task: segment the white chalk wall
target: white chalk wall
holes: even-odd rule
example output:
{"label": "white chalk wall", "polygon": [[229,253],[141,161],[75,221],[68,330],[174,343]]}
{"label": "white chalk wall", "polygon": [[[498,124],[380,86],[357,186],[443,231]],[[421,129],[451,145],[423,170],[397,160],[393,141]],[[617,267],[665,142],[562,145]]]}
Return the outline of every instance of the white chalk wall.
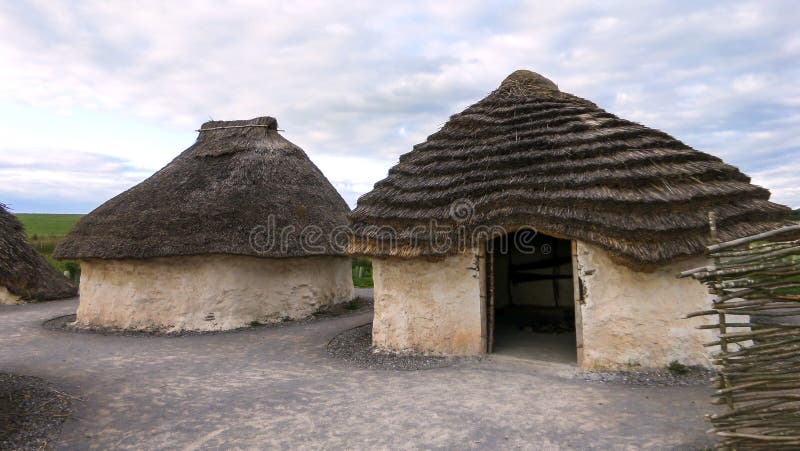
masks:
{"label": "white chalk wall", "polygon": [[350,259],[346,257],[314,257],[275,259],[230,255],[205,255],[137,260],[86,260],[81,262],[80,304],[77,313],[77,320],[80,324],[107,326],[128,329],[207,330],[225,330],[249,325],[252,320],[265,323],[304,318],[323,306],[348,301],[353,297]]}
{"label": "white chalk wall", "polygon": [[485,333],[484,300],[482,296],[481,261],[474,253],[467,253],[437,260],[389,258],[373,258],[373,273],[375,300],[375,311],[373,323],[373,345],[380,350],[448,355],[477,355],[485,352]]}
{"label": "white chalk wall", "polygon": [[[697,330],[696,326],[710,323],[706,318],[683,319],[687,313],[708,309],[712,301],[704,285],[692,279],[679,279],[675,276],[682,270],[703,265],[706,260],[698,258],[665,266],[653,272],[636,271],[614,262],[604,250],[578,242],[577,269],[583,286],[583,300],[579,303],[583,344],[582,363],[583,368],[615,369],[660,368],[675,360],[686,365],[711,366],[703,343],[714,340],[709,330]],[[375,284],[375,315],[373,325],[373,344],[377,349],[451,355],[476,355],[485,353],[486,337],[485,294],[483,261],[473,253],[432,260],[423,259],[373,258],[373,276]]]}
{"label": "white chalk wall", "polygon": [[711,366],[703,344],[714,340],[710,331],[695,329],[698,325],[707,324],[709,320],[705,318],[683,319],[687,313],[708,309],[712,304],[706,286],[693,279],[679,279],[675,276],[683,270],[704,265],[705,259],[697,258],[665,266],[653,272],[639,272],[615,263],[606,252],[596,247],[578,242],[578,259],[579,275],[584,287],[584,297],[580,309],[583,327],[583,364],[584,368],[625,369],[665,367],[674,360],[687,365]]}
{"label": "white chalk wall", "polygon": [[22,299],[18,296],[12,293],[4,286],[0,285],[0,305],[12,305],[19,304],[23,303]]}

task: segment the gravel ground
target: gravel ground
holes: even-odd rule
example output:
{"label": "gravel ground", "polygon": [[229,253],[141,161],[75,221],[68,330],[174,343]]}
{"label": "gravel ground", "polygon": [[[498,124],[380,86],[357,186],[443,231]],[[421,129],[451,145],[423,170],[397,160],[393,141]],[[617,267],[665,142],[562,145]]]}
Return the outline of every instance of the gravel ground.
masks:
{"label": "gravel ground", "polygon": [[178,337],[204,335],[213,335],[239,332],[259,328],[272,328],[283,327],[293,324],[312,322],[320,319],[364,313],[372,310],[373,302],[371,298],[358,297],[352,301],[335,305],[331,307],[319,310],[306,319],[296,320],[289,320],[277,323],[263,324],[258,323],[250,326],[230,330],[212,331],[206,331],[188,330],[169,332],[160,329],[138,330],[130,330],[110,327],[90,326],[76,324],[76,314],[63,315],[46,321],[42,324],[45,329],[59,331],[83,333],[90,333],[113,336],[149,336]]}
{"label": "gravel ground", "polygon": [[71,404],[73,397],[56,389],[53,385],[37,377],[0,373],[0,450],[13,450],[44,449],[59,436],[62,426],[72,411]]}
{"label": "gravel ground", "polygon": [[[374,352],[371,345],[372,324],[368,323],[345,331],[333,338],[327,345],[327,352],[335,358],[342,359],[358,368],[411,371],[447,367],[460,362],[477,361],[479,358],[429,356],[416,354]],[[674,371],[663,369],[640,371],[613,372],[591,371],[577,371],[574,377],[590,382],[644,386],[674,386],[709,385],[709,379],[717,373],[701,367],[684,367]]]}
{"label": "gravel ground", "polygon": [[55,384],[61,392],[79,396],[57,439],[47,445],[53,449],[166,449],[598,449],[702,449],[712,445],[703,416],[719,410],[709,402],[710,387],[699,385],[675,386],[640,386],[615,383],[586,382],[571,365],[493,356],[423,371],[383,371],[361,368],[329,354],[328,345],[335,336],[371,321],[370,312],[223,334],[177,337],[134,337],[53,331],[41,327],[44,320],[76,312],[77,300],[0,307],[0,367],[4,372],[36,376]]}
{"label": "gravel ground", "polygon": [[328,353],[332,356],[343,360],[357,367],[370,369],[411,371],[447,367],[459,362],[473,359],[453,357],[429,356],[414,354],[409,354],[378,352],[373,352],[371,345],[372,324],[368,323],[345,331],[333,338],[327,345]]}
{"label": "gravel ground", "polygon": [[710,379],[716,375],[716,372],[700,367],[687,367],[682,374],[666,369],[632,372],[610,372],[588,371],[583,372],[578,376],[589,382],[595,382],[630,385],[649,386],[684,386],[697,385],[704,386],[710,384]]}

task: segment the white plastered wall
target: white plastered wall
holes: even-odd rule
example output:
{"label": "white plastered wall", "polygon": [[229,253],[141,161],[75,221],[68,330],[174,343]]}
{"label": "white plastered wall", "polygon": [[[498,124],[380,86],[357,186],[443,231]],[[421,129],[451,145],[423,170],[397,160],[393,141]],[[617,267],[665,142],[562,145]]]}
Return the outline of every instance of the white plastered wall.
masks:
{"label": "white plastered wall", "polygon": [[132,329],[203,330],[225,330],[249,325],[253,321],[265,323],[304,318],[322,307],[351,300],[353,293],[350,259],[346,257],[311,257],[275,259],[230,255],[206,255],[135,260],[86,260],[81,262],[80,304],[77,313],[77,320],[79,324]]}
{"label": "white plastered wall", "polygon": [[391,257],[373,259],[373,273],[375,300],[375,313],[373,323],[373,345],[379,350],[445,355],[477,355],[485,352],[485,323],[482,272],[482,260],[477,253],[471,252],[436,260],[429,260],[422,258],[404,259]]}
{"label": "white plastered wall", "polygon": [[[698,325],[710,323],[706,317],[684,319],[687,313],[708,309],[711,302],[706,286],[692,279],[677,279],[677,274],[683,270],[705,264],[705,259],[693,259],[666,266],[652,272],[639,272],[614,262],[606,252],[593,246],[578,242],[576,263],[583,297],[578,305],[583,348],[581,362],[583,368],[620,370],[664,367],[675,361],[688,365],[710,366],[708,351],[702,345],[715,339],[710,331],[696,329]],[[373,345],[379,350],[449,355],[476,355],[486,353],[485,274],[482,260],[475,252],[437,260],[388,258],[373,258],[373,275],[375,287],[375,315],[373,325]]]}
{"label": "white plastered wall", "polygon": [[579,301],[582,324],[583,357],[581,365],[585,368],[610,369],[627,369],[664,367],[675,361],[688,365],[711,366],[703,343],[713,341],[712,333],[707,330],[699,330],[695,327],[709,322],[706,317],[683,319],[689,313],[708,309],[712,302],[706,286],[693,279],[679,279],[675,276],[683,270],[707,264],[703,258],[684,261],[662,267],[652,272],[639,272],[615,263],[606,252],[596,247],[578,242],[577,263],[583,298]]}
{"label": "white plastered wall", "polygon": [[18,296],[17,296],[12,293],[4,286],[0,285],[0,305],[12,305],[19,304],[23,303],[22,299]]}

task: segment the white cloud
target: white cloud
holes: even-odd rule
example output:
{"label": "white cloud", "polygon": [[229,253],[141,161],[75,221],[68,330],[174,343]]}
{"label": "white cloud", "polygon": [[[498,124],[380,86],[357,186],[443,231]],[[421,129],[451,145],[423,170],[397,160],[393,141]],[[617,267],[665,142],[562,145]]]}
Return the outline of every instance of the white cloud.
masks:
{"label": "white cloud", "polygon": [[89,203],[107,199],[145,179],[151,172],[130,167],[125,161],[116,158],[91,153],[70,151],[56,151],[52,149],[28,150],[18,152],[5,152],[0,155],[0,178],[3,182],[2,190],[4,195],[13,198],[24,198],[37,197],[62,199],[68,202]]}
{"label": "white cloud", "polygon": [[389,168],[396,163],[391,159],[379,160],[373,158],[335,155],[317,155],[313,157],[315,163],[342,195],[349,204],[354,205],[360,195],[369,191],[377,180],[387,175]]}
{"label": "white cloud", "polygon": [[[62,149],[107,155],[152,172],[191,143],[194,128],[207,119],[239,119],[267,114],[276,116],[287,137],[303,147],[351,201],[386,174],[386,167],[443,124],[447,118],[494,89],[507,74],[518,68],[531,68],[553,79],[561,89],[588,98],[619,115],[666,131],[700,149],[724,157],[748,172],[764,174],[790,163],[797,170],[797,122],[784,121],[800,115],[798,9],[789,1],[705,4],[692,2],[600,3],[584,1],[505,3],[501,8],[480,1],[383,3],[356,0],[342,5],[328,2],[234,2],[221,7],[218,2],[139,2],[135,5],[97,0],[78,3],[10,2],[0,6],[0,105],[19,105],[40,113],[0,124],[0,172],[15,162],[16,172],[49,187],[45,175],[64,180],[63,176],[20,167],[19,149]],[[776,188],[776,199],[800,206],[800,194],[786,186]],[[115,126],[98,130],[95,116],[115,117]],[[61,192],[38,189],[49,196],[67,196]],[[52,126],[56,116],[70,127]],[[81,174],[100,184],[97,176]],[[9,191],[0,185],[0,196]]]}
{"label": "white cloud", "polygon": [[796,208],[800,207],[796,200],[800,198],[800,186],[797,179],[797,169],[800,164],[800,158],[795,158],[790,165],[783,167],[778,167],[762,171],[758,171],[751,174],[753,184],[771,188],[773,201],[786,204]]}
{"label": "white cloud", "polygon": [[748,94],[762,91],[768,87],[765,77],[753,74],[748,74],[734,78],[732,82],[733,91],[739,94]]}

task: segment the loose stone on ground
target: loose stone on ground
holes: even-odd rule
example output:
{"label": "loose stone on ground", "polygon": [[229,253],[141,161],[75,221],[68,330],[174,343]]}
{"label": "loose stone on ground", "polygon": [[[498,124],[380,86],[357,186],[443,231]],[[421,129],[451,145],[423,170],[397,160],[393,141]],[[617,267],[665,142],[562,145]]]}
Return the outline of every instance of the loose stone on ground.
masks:
{"label": "loose stone on ground", "polygon": [[6,373],[0,373],[0,449],[33,450],[45,449],[52,442],[58,438],[63,424],[72,412],[73,396],[56,389],[53,385],[40,378]]}
{"label": "loose stone on ground", "polygon": [[375,352],[372,347],[372,324],[370,323],[343,332],[332,339],[327,346],[328,352],[331,356],[342,359],[358,367],[372,369],[413,371],[445,367],[450,366],[460,361],[468,360],[468,358],[433,356],[429,356],[414,354]]}

